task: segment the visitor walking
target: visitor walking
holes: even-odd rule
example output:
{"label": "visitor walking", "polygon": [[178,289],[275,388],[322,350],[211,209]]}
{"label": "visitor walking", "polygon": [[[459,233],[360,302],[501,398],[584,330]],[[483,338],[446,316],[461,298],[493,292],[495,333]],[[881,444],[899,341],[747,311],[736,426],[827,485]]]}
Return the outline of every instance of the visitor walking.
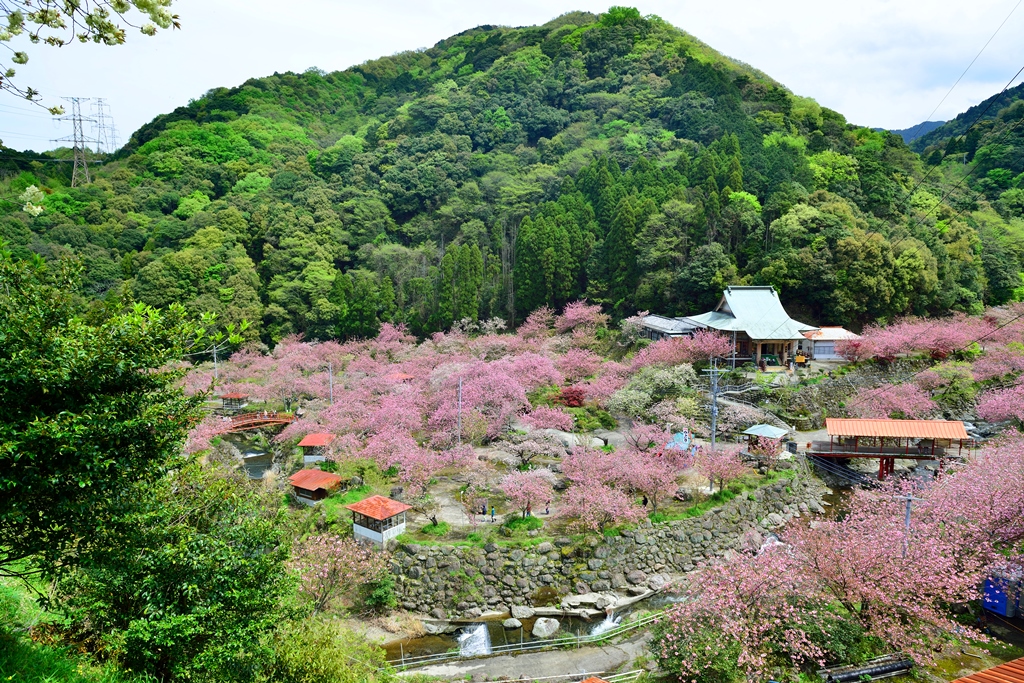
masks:
{"label": "visitor walking", "polygon": [[545,515],[549,515],[550,514],[549,510],[550,506],[550,500],[547,500],[545,504]]}
{"label": "visitor walking", "polygon": [[495,523],[495,508],[492,504],[491,511],[491,523]]}

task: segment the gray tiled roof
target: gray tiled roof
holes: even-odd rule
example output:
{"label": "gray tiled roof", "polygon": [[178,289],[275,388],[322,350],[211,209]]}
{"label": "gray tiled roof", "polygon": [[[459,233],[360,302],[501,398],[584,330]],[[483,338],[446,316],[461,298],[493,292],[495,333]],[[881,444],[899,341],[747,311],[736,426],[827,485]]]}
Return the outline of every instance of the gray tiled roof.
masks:
{"label": "gray tiled roof", "polygon": [[727,288],[717,310],[687,318],[693,323],[726,332],[744,332],[753,340],[804,340],[803,332],[818,329],[813,326],[801,323],[790,318],[783,307],[773,287],[755,286],[753,287],[731,287]]}

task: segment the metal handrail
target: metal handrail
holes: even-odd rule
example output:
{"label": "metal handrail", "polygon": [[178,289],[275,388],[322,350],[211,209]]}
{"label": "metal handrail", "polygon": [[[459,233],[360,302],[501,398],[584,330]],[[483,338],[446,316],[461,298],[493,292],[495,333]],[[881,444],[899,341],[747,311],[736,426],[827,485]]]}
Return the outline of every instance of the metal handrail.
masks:
{"label": "metal handrail", "polygon": [[493,646],[490,653],[475,655],[463,655],[459,652],[449,652],[411,657],[402,655],[401,659],[387,662],[392,668],[403,670],[456,659],[473,659],[500,655],[508,653],[558,648],[564,646],[578,647],[601,642],[657,621],[664,613],[664,609],[632,621],[626,624],[621,624],[603,633],[572,636]]}

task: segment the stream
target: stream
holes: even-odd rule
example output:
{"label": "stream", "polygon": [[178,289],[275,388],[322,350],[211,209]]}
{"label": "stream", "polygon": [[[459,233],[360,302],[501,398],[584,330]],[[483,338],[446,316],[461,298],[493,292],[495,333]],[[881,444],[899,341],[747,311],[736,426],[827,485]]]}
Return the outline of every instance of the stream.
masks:
{"label": "stream", "polygon": [[[493,647],[543,640],[532,636],[532,630],[537,618],[521,619],[522,627],[513,629],[505,629],[502,623],[510,615],[504,614],[474,622],[462,623],[455,632],[450,634],[436,634],[399,640],[386,644],[385,649],[388,660],[397,661],[403,657],[418,657],[458,650],[460,654],[465,656],[491,653]],[[558,617],[561,627],[555,638],[570,635],[597,635],[608,632],[620,624],[627,615],[638,610],[657,610],[675,602],[675,595],[655,594],[645,599],[612,612],[602,620],[588,620],[577,617]]]}
{"label": "stream", "polygon": [[228,434],[222,437],[236,447],[241,454],[239,463],[246,472],[249,478],[256,480],[262,479],[267,472],[273,469],[273,464],[274,455],[273,451],[268,451],[261,443],[259,439],[247,434]]}

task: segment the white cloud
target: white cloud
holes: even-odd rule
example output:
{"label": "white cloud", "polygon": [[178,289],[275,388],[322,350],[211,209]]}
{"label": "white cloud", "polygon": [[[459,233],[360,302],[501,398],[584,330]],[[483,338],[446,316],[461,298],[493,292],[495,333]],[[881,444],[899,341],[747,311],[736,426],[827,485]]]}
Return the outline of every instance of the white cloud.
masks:
{"label": "white cloud", "polygon": [[[78,44],[59,49],[33,47],[29,64],[19,68],[19,80],[40,90],[49,98],[69,95],[107,97],[123,140],[140,125],[218,86],[235,86],[249,78],[314,66],[333,71],[384,55],[430,45],[457,32],[483,24],[524,25],[542,23],[563,12],[580,9],[600,12],[613,3],[572,0],[523,0],[514,3],[485,0],[390,0],[371,2],[297,0],[287,5],[267,0],[178,0],[174,5],[183,29],[149,38],[132,34],[128,45],[113,48]],[[831,3],[818,0],[721,0],[714,2],[652,0],[639,5],[640,12],[657,14],[726,54],[763,70],[798,94],[812,97],[858,124],[899,128],[916,124],[927,116],[1018,0],[981,0],[968,4],[946,0],[862,0],[858,3]],[[1017,46],[1024,42],[1024,10],[1018,10],[933,118],[947,119],[999,90],[1021,65]],[[48,140],[71,132],[68,126],[58,129],[39,112],[11,98],[0,98],[0,138],[11,147],[45,149],[53,146]]]}

